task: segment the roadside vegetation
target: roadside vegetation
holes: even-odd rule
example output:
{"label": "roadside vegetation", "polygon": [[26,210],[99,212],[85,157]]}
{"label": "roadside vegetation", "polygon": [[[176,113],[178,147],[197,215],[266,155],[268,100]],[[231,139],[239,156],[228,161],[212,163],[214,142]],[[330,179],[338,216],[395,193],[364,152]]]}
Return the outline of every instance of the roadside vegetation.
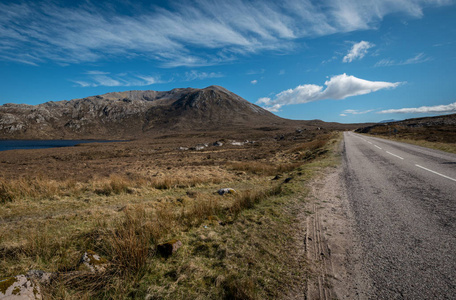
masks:
{"label": "roadside vegetation", "polygon": [[456,143],[430,141],[423,138],[414,138],[398,135],[386,135],[370,134],[366,134],[373,137],[379,137],[405,143],[433,149],[456,154]]}
{"label": "roadside vegetation", "polygon": [[[456,133],[454,125],[454,121],[440,124],[441,123],[433,121],[433,119],[441,117],[417,119],[421,121],[419,122],[412,119],[390,124],[377,124],[377,125],[357,130],[361,133],[366,133],[372,136],[378,136],[384,138],[416,145],[452,153],[456,153]],[[450,118],[453,116],[446,116],[446,118]]]}
{"label": "roadside vegetation", "polygon": [[[297,207],[306,197],[305,184],[319,168],[338,164],[334,149],[342,135],[338,133],[324,133],[304,141],[294,141],[277,146],[277,151],[251,144],[252,157],[242,153],[242,158],[235,158],[225,149],[183,154],[180,150],[165,150],[162,157],[179,156],[181,166],[157,165],[153,173],[149,172],[147,167],[136,172],[113,173],[104,177],[93,176],[87,180],[38,177],[0,178],[0,274],[5,277],[24,273],[33,268],[57,274],[52,283],[42,288],[47,299],[117,299],[134,298],[157,299],[250,299],[283,298],[289,288],[304,283],[307,268],[294,256],[296,244],[293,233],[296,228]],[[79,262],[82,254],[89,250],[99,254],[107,264],[106,270],[98,272],[80,270]],[[170,257],[161,256],[156,246],[171,240],[180,240],[183,246]],[[220,196],[216,191],[227,186],[236,191]],[[201,156],[209,162],[200,166]],[[223,150],[224,156],[218,160],[214,160]],[[237,155],[242,152],[243,148],[235,148]],[[178,170],[193,170],[183,173]]]}

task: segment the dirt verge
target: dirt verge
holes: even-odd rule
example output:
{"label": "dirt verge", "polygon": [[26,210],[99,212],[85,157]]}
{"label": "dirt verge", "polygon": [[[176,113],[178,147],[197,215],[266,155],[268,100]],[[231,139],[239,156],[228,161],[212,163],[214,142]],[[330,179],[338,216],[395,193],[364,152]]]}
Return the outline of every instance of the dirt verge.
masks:
{"label": "dirt verge", "polygon": [[370,283],[361,267],[361,258],[359,245],[354,234],[354,226],[350,211],[349,204],[343,183],[343,167],[339,165],[336,169],[332,168],[327,169],[310,184],[310,192],[305,209],[301,212],[302,228],[302,239],[304,244],[305,254],[310,269],[306,287],[305,299],[364,299]]}

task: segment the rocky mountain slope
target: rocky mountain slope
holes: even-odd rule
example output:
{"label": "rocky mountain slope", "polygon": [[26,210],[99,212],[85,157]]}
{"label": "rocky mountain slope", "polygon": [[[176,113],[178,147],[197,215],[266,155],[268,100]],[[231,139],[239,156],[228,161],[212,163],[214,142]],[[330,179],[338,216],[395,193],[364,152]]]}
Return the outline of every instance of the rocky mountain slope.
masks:
{"label": "rocky mountain slope", "polygon": [[13,104],[7,104],[0,106],[0,139],[73,139],[77,138],[108,139],[119,139],[132,138],[169,131],[210,130],[219,130],[224,128],[274,126],[282,125],[290,121],[281,118],[247,101],[235,94],[219,86],[211,86],[203,89],[181,88],[163,92],[159,91],[134,91],[118,92],[67,101],[49,102],[37,105]]}

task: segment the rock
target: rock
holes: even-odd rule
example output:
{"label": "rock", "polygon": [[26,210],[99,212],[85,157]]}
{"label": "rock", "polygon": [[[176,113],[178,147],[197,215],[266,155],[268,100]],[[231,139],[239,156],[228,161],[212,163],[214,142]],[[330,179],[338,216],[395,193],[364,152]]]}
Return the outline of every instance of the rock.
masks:
{"label": "rock", "polygon": [[194,147],[193,148],[197,151],[199,151],[205,149],[207,146],[207,144],[199,144]]}
{"label": "rock", "polygon": [[81,267],[87,269],[92,272],[101,272],[105,271],[108,265],[108,261],[100,256],[98,254],[91,250],[87,250],[82,256],[79,265]]}
{"label": "rock", "polygon": [[27,272],[26,277],[37,283],[41,285],[49,285],[56,274],[54,273],[47,272],[40,270],[31,270]]}
{"label": "rock", "polygon": [[277,180],[281,178],[283,176],[281,175],[277,175],[271,180]]}
{"label": "rock", "polygon": [[287,183],[291,181],[293,178],[294,177],[289,177],[285,179],[283,183]]}
{"label": "rock", "polygon": [[221,189],[220,189],[216,192],[220,195],[231,194],[235,194],[237,193],[234,189],[230,188],[223,188]]}
{"label": "rock", "polygon": [[157,250],[159,254],[165,257],[168,257],[175,253],[182,245],[182,242],[179,240],[174,239],[162,244],[160,244],[157,246]]}
{"label": "rock", "polygon": [[0,299],[5,300],[31,300],[42,299],[41,292],[39,286],[35,284],[32,280],[28,279],[25,275],[16,275],[18,276],[0,279]]}

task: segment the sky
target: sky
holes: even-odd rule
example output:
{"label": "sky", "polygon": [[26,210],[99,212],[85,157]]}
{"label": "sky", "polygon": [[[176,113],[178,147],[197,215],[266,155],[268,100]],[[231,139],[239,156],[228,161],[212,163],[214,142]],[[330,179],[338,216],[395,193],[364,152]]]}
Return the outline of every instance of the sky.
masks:
{"label": "sky", "polygon": [[244,98],[284,118],[306,120],[315,119],[344,123],[375,122],[456,113],[456,0],[352,0],[218,1],[214,0],[186,1],[62,1],[15,1],[1,0],[0,5],[0,104],[11,103],[39,104],[49,101],[69,100],[116,91],[137,90],[155,90],[162,91],[186,87],[202,88],[212,85],[222,86]]}

